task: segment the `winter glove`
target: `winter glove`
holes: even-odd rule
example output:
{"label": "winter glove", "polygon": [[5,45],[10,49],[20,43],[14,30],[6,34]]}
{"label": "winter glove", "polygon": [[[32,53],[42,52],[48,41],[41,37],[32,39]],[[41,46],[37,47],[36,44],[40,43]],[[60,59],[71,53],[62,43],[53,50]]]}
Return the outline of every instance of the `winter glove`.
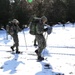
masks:
{"label": "winter glove", "polygon": [[47,28],[45,28],[44,31],[45,32],[49,29]]}
{"label": "winter glove", "polygon": [[47,34],[48,32],[48,35],[52,33],[52,27],[50,27],[52,26],[48,27]]}

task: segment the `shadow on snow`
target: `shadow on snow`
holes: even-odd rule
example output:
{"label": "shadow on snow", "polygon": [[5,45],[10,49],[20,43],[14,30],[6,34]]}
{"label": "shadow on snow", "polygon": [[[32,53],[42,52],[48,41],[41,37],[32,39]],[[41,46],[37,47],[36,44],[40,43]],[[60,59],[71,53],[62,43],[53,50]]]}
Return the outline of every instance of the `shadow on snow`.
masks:
{"label": "shadow on snow", "polygon": [[16,73],[17,70],[16,69],[20,63],[25,64],[21,61],[18,61],[18,54],[14,54],[14,58],[10,60],[6,61],[2,67],[3,67],[3,72],[10,70],[10,74],[12,74]]}

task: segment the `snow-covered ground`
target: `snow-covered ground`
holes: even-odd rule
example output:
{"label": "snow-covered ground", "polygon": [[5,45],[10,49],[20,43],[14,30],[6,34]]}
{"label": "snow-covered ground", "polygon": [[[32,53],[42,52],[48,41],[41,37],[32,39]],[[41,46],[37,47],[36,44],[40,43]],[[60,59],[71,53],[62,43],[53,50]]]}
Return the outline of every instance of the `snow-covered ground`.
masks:
{"label": "snow-covered ground", "polygon": [[[13,40],[11,36],[9,35],[8,34],[8,38],[7,40],[7,35],[5,30],[0,30],[0,75],[75,75],[75,27],[71,24],[64,24],[67,26],[63,27],[61,26],[63,25],[58,26],[60,25],[55,25],[53,28],[53,30],[51,34],[47,36],[47,35],[45,32],[44,35],[45,37],[47,42],[47,46],[45,50],[44,50],[42,54],[44,57],[48,57],[46,58],[48,59],[41,62],[38,62],[36,61],[37,57],[36,55],[30,55],[35,53],[33,52],[38,48],[36,48],[33,46],[34,36],[29,34],[29,29],[24,29],[24,31],[18,33],[19,37],[19,50],[24,52],[22,53],[24,54],[12,54],[9,52],[7,51],[11,51],[10,47],[13,43]],[[50,64],[50,69],[44,69],[47,67],[43,66],[46,64]]]}

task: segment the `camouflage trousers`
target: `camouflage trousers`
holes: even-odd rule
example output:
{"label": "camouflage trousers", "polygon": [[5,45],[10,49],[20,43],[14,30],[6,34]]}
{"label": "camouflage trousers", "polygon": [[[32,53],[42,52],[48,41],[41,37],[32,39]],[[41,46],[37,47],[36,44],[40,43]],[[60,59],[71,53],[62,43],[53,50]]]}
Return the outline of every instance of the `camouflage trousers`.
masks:
{"label": "camouflage trousers", "polygon": [[18,35],[14,35],[12,36],[13,38],[14,43],[12,47],[14,47],[12,48],[16,47],[16,51],[18,51],[19,42],[18,37]]}
{"label": "camouflage trousers", "polygon": [[37,43],[36,38],[35,36],[34,43],[35,45]]}
{"label": "camouflage trousers", "polygon": [[38,50],[37,48],[38,52],[38,56],[41,56],[41,54],[43,50],[46,46],[46,41],[43,35],[41,33],[40,35],[36,35],[36,39],[38,43]]}

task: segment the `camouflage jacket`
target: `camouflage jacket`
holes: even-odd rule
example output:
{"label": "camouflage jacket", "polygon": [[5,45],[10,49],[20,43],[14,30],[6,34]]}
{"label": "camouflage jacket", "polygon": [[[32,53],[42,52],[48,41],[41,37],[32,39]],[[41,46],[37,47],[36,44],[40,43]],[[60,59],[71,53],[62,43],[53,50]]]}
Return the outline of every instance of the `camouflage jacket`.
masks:
{"label": "camouflage jacket", "polygon": [[19,26],[12,23],[12,25],[11,23],[8,27],[7,25],[7,32],[11,35],[17,35],[18,32],[21,31],[20,27]]}
{"label": "camouflage jacket", "polygon": [[36,30],[37,34],[43,34],[44,30],[44,25],[42,23],[38,23],[36,26]]}

